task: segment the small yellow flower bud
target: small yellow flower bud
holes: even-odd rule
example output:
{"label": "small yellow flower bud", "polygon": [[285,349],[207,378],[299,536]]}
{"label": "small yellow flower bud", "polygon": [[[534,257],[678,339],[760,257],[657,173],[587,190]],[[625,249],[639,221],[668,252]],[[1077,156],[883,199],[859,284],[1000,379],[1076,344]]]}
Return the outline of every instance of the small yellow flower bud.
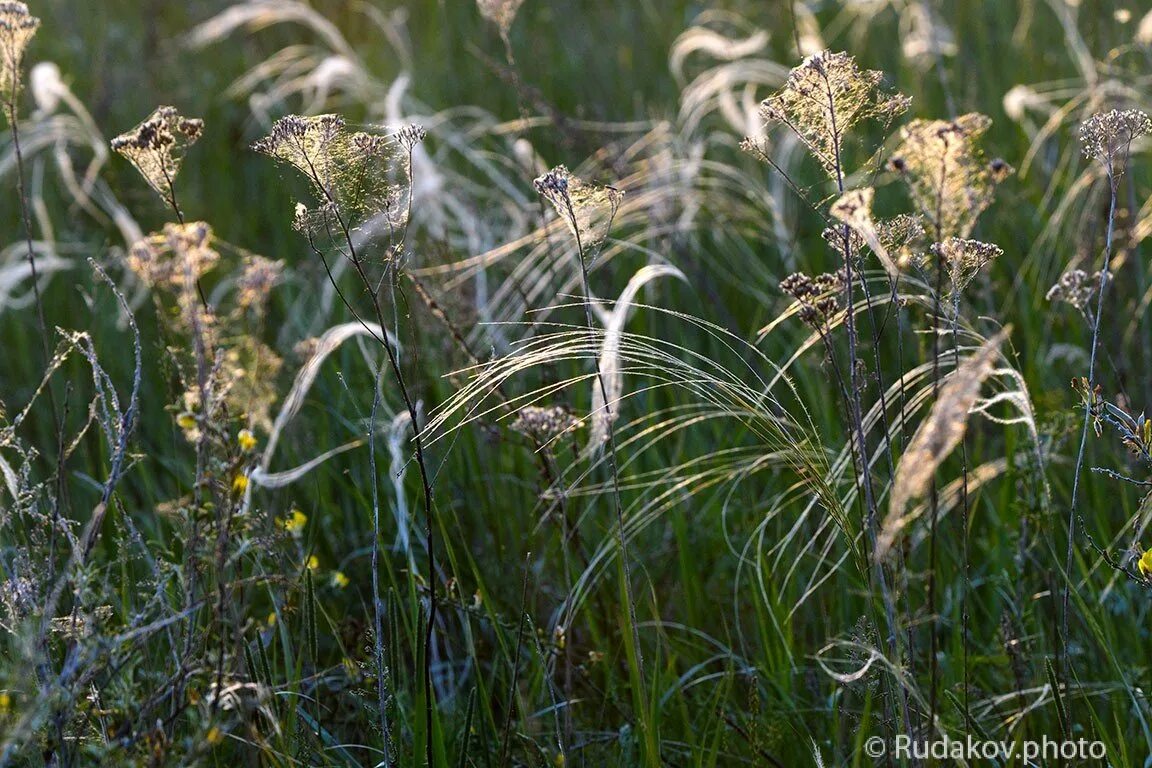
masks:
{"label": "small yellow flower bud", "polygon": [[233,480],[232,489],[233,494],[238,496],[243,494],[247,490],[249,481],[247,475],[242,473],[237,475]]}
{"label": "small yellow flower bud", "polygon": [[242,429],[239,433],[237,439],[238,444],[243,452],[250,452],[257,446],[257,439],[249,429]]}

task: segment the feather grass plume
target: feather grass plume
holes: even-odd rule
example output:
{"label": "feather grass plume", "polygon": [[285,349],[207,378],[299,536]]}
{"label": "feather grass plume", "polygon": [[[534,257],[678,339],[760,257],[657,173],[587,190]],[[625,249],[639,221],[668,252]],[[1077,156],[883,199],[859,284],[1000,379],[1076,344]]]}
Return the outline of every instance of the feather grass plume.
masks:
{"label": "feather grass plume", "polygon": [[975,353],[960,365],[940,390],[937,400],[928,416],[913,436],[897,467],[890,495],[889,512],[883,524],[877,544],[876,559],[882,559],[889,552],[899,532],[911,522],[913,516],[904,514],[905,505],[925,492],[936,470],[963,438],[967,428],[969,415],[979,398],[981,385],[991,375],[1000,347],[1011,331],[1011,326],[1006,326],[982,345]]}

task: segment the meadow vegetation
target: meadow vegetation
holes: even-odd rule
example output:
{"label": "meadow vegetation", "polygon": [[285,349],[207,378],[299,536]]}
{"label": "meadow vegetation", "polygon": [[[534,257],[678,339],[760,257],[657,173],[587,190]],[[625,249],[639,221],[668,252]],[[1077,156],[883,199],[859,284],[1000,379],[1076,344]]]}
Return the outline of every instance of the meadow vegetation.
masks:
{"label": "meadow vegetation", "polygon": [[[871,753],[869,738],[1099,741],[1111,767],[1151,764],[1152,564],[1151,280],[1146,241],[1152,230],[1152,11],[1114,2],[881,0],[661,3],[218,0],[190,3],[0,2],[0,766],[175,765],[350,766],[836,766],[977,764]],[[1080,765],[1044,756],[993,765]]]}

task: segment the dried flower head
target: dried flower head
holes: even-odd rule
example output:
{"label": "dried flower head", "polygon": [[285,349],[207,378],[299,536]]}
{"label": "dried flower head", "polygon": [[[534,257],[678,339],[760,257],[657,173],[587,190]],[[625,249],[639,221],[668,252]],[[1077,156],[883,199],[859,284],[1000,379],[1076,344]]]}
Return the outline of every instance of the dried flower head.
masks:
{"label": "dried flower head", "polygon": [[13,104],[20,87],[22,63],[26,47],[36,32],[40,24],[40,19],[30,15],[27,5],[22,2],[0,2],[0,100],[9,105]]}
{"label": "dried flower head", "polygon": [[914,205],[931,225],[938,241],[951,236],[966,237],[970,234],[977,218],[991,204],[996,178],[1005,175],[1005,168],[993,169],[984,160],[977,141],[991,123],[989,117],[976,113],[968,113],[953,121],[933,120],[915,120],[901,129],[901,144],[888,166],[902,175],[909,188]]}
{"label": "dried flower head", "polygon": [[842,269],[835,272],[809,276],[803,273],[794,273],[784,278],[780,284],[780,290],[793,297],[800,306],[799,317],[806,324],[817,329],[824,328],[830,318],[840,311],[842,294],[847,284],[847,272]]}
{"label": "dried flower head", "polygon": [[930,249],[938,267],[944,270],[949,277],[952,293],[956,294],[963,291],[967,286],[986,265],[1003,254],[1003,250],[997,245],[974,240],[951,237],[942,242],[933,244]]}
{"label": "dried flower head", "polygon": [[127,266],[149,285],[186,290],[219,261],[219,254],[213,246],[213,234],[210,226],[203,222],[192,222],[185,224],[167,224],[161,233],[154,233],[132,245],[127,256]]}
{"label": "dried flower head", "polygon": [[203,131],[203,120],[182,117],[175,108],[170,106],[161,106],[135,128],[114,138],[111,142],[111,148],[128,159],[163,200],[175,208],[173,185],[181,166],[186,150],[199,139]]}
{"label": "dried flower head", "polygon": [[783,123],[796,133],[830,176],[844,175],[840,155],[845,138],[857,124],[866,119],[876,119],[886,124],[893,118],[906,110],[910,101],[903,95],[885,92],[879,89],[883,74],[878,71],[860,69],[850,54],[823,51],[808,57],[801,65],[792,70],[784,88],[761,103],[760,115],[768,123]]}
{"label": "dried flower head", "polygon": [[534,186],[537,192],[551,203],[556,212],[566,223],[581,247],[582,257],[596,252],[599,246],[606,238],[624,193],[616,188],[588,183],[571,174],[563,164],[534,179]]}
{"label": "dried flower head", "polygon": [[511,429],[540,443],[547,443],[556,437],[572,430],[578,426],[579,422],[565,406],[540,407],[536,406],[527,406],[519,411],[516,418],[511,425]]}
{"label": "dried flower head", "polygon": [[272,289],[279,280],[284,268],[284,262],[271,260],[262,256],[255,255],[247,258],[242,272],[237,281],[237,303],[241,308],[262,310]]}
{"label": "dried flower head", "polygon": [[1099,161],[1112,171],[1117,159],[1122,159],[1127,155],[1132,141],[1152,131],[1152,121],[1146,113],[1137,109],[1127,109],[1095,114],[1080,127],[1079,137],[1083,151],[1086,156]]}
{"label": "dried flower head", "polygon": [[395,136],[400,145],[410,152],[427,137],[427,131],[421,126],[416,125],[407,125],[399,130]]}
{"label": "dried flower head", "polygon": [[478,9],[483,17],[494,24],[499,28],[501,36],[506,37],[524,0],[477,0]]}
{"label": "dried flower head", "polygon": [[1100,272],[1090,275],[1082,269],[1075,269],[1064,273],[1055,285],[1050,288],[1046,295],[1047,301],[1069,304],[1078,311],[1083,312],[1088,311],[1091,305],[1091,300],[1099,286]]}
{"label": "dried flower head", "polygon": [[406,156],[423,131],[413,127],[394,136],[348,131],[344,119],[334,113],[315,116],[290,115],[276,121],[269,135],[253,143],[253,149],[294,167],[308,179],[317,194],[318,207],[311,210],[301,204],[297,205],[293,226],[307,232],[319,224],[328,224],[338,217],[348,229],[371,218],[391,227],[402,227],[407,218],[410,189]]}

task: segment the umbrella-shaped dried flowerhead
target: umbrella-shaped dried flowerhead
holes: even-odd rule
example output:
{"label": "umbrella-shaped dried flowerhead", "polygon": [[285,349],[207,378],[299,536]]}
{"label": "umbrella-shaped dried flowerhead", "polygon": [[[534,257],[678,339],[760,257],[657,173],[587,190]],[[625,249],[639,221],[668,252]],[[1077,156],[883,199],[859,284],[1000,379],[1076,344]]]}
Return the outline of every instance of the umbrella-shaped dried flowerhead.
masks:
{"label": "umbrella-shaped dried flowerhead", "polygon": [[855,126],[867,119],[875,119],[886,125],[894,117],[904,112],[909,104],[908,98],[900,94],[885,92],[880,86],[884,74],[878,71],[860,69],[851,55],[841,52],[822,51],[806,58],[802,64],[792,70],[784,87],[761,103],[760,114],[767,124],[783,123],[797,135],[830,176],[837,179],[845,175],[841,154],[846,139]]}
{"label": "umbrella-shaped dried flowerhead", "polygon": [[401,227],[407,219],[410,188],[408,157],[412,148],[423,136],[423,130],[415,127],[402,130],[393,136],[348,131],[344,119],[334,113],[315,116],[290,115],[276,121],[269,135],[253,143],[253,149],[295,168],[307,178],[317,196],[317,207],[312,210],[301,204],[297,206],[294,225],[306,232],[318,224],[328,224],[338,219],[347,229],[371,219],[392,227]]}
{"label": "umbrella-shaped dried flowerhead", "polygon": [[1102,163],[1112,173],[1121,170],[1120,166],[1127,156],[1131,143],[1138,138],[1152,132],[1152,121],[1146,113],[1137,109],[1113,110],[1093,115],[1080,128],[1079,136],[1083,152],[1088,157]]}
{"label": "umbrella-shaped dried flowerhead", "polygon": [[979,215],[991,204],[996,184],[1011,172],[1011,167],[1001,161],[985,162],[978,141],[992,122],[986,115],[970,113],[951,120],[914,120],[901,130],[901,143],[889,164],[890,168],[901,175],[908,186],[914,205],[930,225],[937,240],[952,236],[964,238],[970,234]]}
{"label": "umbrella-shaped dried flowerhead", "polygon": [[997,245],[970,239],[951,237],[932,245],[930,251],[936,262],[937,268],[943,269],[949,278],[953,295],[963,291],[986,265],[1003,254],[1003,250]]}
{"label": "umbrella-shaped dried flowerhead", "polygon": [[579,422],[567,408],[561,405],[548,407],[526,406],[519,411],[516,418],[511,425],[512,430],[524,435],[541,444],[545,444],[566,433],[576,428]]}
{"label": "umbrella-shaped dried flowerhead", "polygon": [[477,6],[482,16],[497,26],[502,37],[506,37],[524,0],[477,0]]}
{"label": "umbrella-shaped dried flowerhead", "polygon": [[184,117],[173,106],[161,106],[135,128],[118,136],[111,141],[111,148],[130,161],[163,200],[174,206],[173,185],[181,167],[186,150],[199,139],[203,132],[203,120]]}
{"label": "umbrella-shaped dried flowerhead", "polygon": [[784,278],[780,284],[781,291],[791,296],[800,306],[798,314],[802,322],[818,330],[826,327],[828,320],[841,310],[841,296],[847,283],[847,274],[845,269],[830,273],[823,273],[813,277],[802,273],[794,273]]}
{"label": "umbrella-shaped dried flowerhead", "polygon": [[20,86],[22,62],[26,48],[40,25],[40,19],[31,15],[27,5],[22,2],[0,2],[0,99],[7,105],[13,105]]}
{"label": "umbrella-shaped dried flowerhead", "polygon": [[1057,283],[1050,288],[1046,295],[1047,300],[1056,303],[1064,303],[1068,304],[1078,311],[1084,313],[1090,310],[1091,300],[1099,287],[1100,281],[1100,272],[1091,275],[1083,270],[1076,269],[1065,272],[1060,278]]}
{"label": "umbrella-shaped dried flowerhead", "polygon": [[571,174],[563,164],[534,179],[535,190],[550,203],[577,240],[582,250],[581,256],[595,252],[606,238],[624,193],[616,188],[589,183]]}

